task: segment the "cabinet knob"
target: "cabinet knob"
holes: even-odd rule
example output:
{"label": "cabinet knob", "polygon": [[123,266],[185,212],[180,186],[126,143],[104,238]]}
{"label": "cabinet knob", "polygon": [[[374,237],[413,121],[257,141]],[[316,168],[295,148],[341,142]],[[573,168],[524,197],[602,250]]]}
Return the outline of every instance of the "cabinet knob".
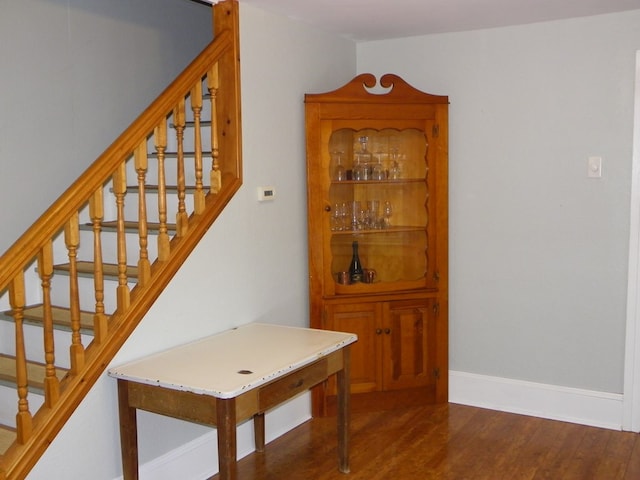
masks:
{"label": "cabinet knob", "polygon": [[391,333],[391,329],[387,328],[384,330],[385,334],[389,335]]}
{"label": "cabinet knob", "polygon": [[376,328],[376,333],[377,335],[381,335],[382,333],[382,329],[378,328],[377,330]]}
{"label": "cabinet knob", "polygon": [[324,209],[326,212],[330,212],[332,210],[330,205],[326,205],[324,208]]}

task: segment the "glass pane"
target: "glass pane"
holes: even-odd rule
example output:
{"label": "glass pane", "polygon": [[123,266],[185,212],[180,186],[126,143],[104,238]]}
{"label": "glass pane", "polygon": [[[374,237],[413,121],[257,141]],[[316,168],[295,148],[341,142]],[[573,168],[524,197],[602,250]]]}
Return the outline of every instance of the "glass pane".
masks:
{"label": "glass pane", "polygon": [[[332,208],[330,249],[331,253],[331,269],[334,279],[338,282],[339,272],[348,272],[353,253],[352,243],[357,240],[359,257],[364,269],[375,270],[374,276],[362,281],[393,289],[395,282],[408,282],[419,281],[426,276],[428,257],[428,216],[427,157],[428,143],[424,132],[417,129],[396,130],[392,129],[377,130],[369,129],[358,130],[342,129],[333,132],[327,147],[331,160],[327,174],[330,180],[329,199]],[[339,283],[354,283],[345,280],[343,275]]]}

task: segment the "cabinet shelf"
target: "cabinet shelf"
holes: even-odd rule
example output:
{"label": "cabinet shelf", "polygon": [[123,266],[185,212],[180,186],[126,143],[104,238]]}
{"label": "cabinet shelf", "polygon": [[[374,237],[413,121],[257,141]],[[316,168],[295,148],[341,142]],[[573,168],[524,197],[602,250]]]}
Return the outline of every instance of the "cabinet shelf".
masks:
{"label": "cabinet shelf", "polygon": [[350,236],[357,240],[357,237],[361,235],[381,235],[408,232],[416,232],[425,231],[425,226],[393,226],[389,227],[376,229],[348,230],[336,230],[332,231],[332,235],[341,236]]}
{"label": "cabinet shelf", "polygon": [[395,179],[373,180],[350,180],[332,181],[331,184],[332,186],[343,185],[349,185],[353,186],[358,185],[396,185],[401,186],[405,184],[414,183],[423,183],[427,180],[424,177],[420,178],[405,178]]}
{"label": "cabinet shelf", "polygon": [[362,282],[346,285],[338,284],[336,281],[335,289],[335,293],[340,296],[349,295],[354,295],[373,294],[390,292],[409,291],[423,288],[424,280],[422,279],[417,279],[412,281],[410,280],[386,282],[384,281],[375,281],[372,283],[366,283]]}

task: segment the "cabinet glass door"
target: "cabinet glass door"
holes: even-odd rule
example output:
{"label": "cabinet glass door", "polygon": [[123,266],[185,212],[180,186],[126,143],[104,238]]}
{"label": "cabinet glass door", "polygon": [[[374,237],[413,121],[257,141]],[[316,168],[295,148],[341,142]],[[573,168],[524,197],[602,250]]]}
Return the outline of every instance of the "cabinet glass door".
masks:
{"label": "cabinet glass door", "polygon": [[[333,131],[326,146],[326,158],[330,159],[326,173],[328,177],[329,227],[328,257],[336,294],[343,294],[423,288],[428,284],[429,260],[429,198],[428,163],[429,145],[425,131],[417,128],[393,129],[358,129],[342,128]],[[349,274],[354,241],[358,243],[358,252],[364,271],[361,281],[351,281]]]}

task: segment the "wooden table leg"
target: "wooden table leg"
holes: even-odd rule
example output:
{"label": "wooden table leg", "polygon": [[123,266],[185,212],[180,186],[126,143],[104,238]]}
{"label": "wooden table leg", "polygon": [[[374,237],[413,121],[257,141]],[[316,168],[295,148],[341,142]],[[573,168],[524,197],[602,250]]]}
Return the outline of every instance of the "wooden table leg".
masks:
{"label": "wooden table leg", "polygon": [[118,387],[118,400],[121,450],[124,480],[138,480],[138,458],[137,435],[137,424],[136,409],[129,406],[129,402],[128,381],[119,379],[117,383]]}
{"label": "wooden table leg", "polygon": [[343,369],[337,372],[337,387],[338,417],[337,421],[338,425],[338,439],[339,469],[341,473],[350,473],[349,456],[350,413],[350,346],[343,347]]}
{"label": "wooden table leg", "polygon": [[256,452],[264,452],[265,444],[265,413],[258,413],[253,416],[254,426],[254,432],[255,446]]}
{"label": "wooden table leg", "polygon": [[227,399],[216,398],[217,433],[218,441],[219,473],[220,480],[237,480],[237,476],[236,459],[237,455],[236,432],[236,407],[235,398]]}

